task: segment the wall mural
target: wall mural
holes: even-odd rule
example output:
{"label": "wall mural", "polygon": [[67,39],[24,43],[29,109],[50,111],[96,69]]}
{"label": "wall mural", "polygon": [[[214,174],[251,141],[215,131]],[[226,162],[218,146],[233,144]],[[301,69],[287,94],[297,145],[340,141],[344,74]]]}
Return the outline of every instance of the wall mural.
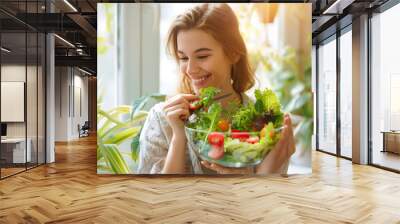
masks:
{"label": "wall mural", "polygon": [[311,90],[311,4],[254,3],[250,4],[121,4],[98,4],[98,69],[97,136],[97,173],[102,174],[241,174],[249,175],[290,174],[311,173],[311,142],[313,131],[313,94]]}

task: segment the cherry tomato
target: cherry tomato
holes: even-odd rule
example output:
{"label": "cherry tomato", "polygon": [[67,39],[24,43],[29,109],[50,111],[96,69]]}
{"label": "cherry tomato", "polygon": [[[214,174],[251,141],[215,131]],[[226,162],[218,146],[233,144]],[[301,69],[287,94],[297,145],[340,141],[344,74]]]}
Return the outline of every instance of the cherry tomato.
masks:
{"label": "cherry tomato", "polygon": [[212,145],[211,148],[212,149],[208,152],[208,156],[213,159],[216,160],[223,158],[224,154],[224,148],[222,147],[220,147]]}
{"label": "cherry tomato", "polygon": [[224,143],[224,134],[217,132],[213,132],[208,135],[208,141],[211,146],[215,146],[220,147],[223,149]]}
{"label": "cherry tomato", "polygon": [[258,136],[253,136],[249,137],[247,140],[246,138],[246,142],[251,143],[249,144],[254,144],[259,142],[259,140],[260,140]]}
{"label": "cherry tomato", "polygon": [[248,132],[232,132],[231,135],[232,138],[235,139],[239,139],[241,141],[246,141],[246,138],[247,140],[250,136]]}
{"label": "cherry tomato", "polygon": [[221,131],[225,132],[229,130],[229,122],[227,120],[223,119],[222,119],[218,121],[217,125],[218,127]]}
{"label": "cherry tomato", "polygon": [[192,111],[196,110],[200,108],[202,107],[200,106],[202,106],[200,101],[198,100],[196,100],[189,104],[189,109]]}

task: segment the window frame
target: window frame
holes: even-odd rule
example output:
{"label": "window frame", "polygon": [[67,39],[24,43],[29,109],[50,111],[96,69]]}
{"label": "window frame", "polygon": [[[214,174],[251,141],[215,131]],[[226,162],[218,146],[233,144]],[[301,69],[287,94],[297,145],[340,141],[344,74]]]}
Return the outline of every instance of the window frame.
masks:
{"label": "window frame", "polygon": [[[341,101],[340,96],[341,67],[340,62],[340,37],[348,32],[352,32],[352,23],[350,23],[345,26],[326,38],[319,41],[316,45],[316,86],[316,131],[316,151],[322,152],[331,155],[348,160],[352,161],[352,158],[342,155],[341,150],[341,129],[340,106]],[[321,44],[326,44],[332,41],[336,41],[336,61],[335,59],[336,67],[336,153],[329,152],[325,150],[320,148],[319,137],[319,117],[320,113],[319,108],[319,87],[320,89],[319,82],[320,78],[319,69],[319,62],[320,60],[318,50]]]}

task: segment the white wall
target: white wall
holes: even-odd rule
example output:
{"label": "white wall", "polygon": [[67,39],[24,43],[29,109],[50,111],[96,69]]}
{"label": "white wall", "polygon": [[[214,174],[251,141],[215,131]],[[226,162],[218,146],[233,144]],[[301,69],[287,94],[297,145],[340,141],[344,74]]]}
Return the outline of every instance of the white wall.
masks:
{"label": "white wall", "polygon": [[[20,81],[25,82],[25,64],[24,66],[20,65],[2,65],[1,68],[1,80],[4,81]],[[10,137],[25,137],[25,123],[23,122],[10,122],[12,123],[7,123],[7,136]],[[5,110],[8,108],[1,108],[1,110]],[[28,67],[28,70],[31,70],[31,67]]]}
{"label": "white wall", "polygon": [[68,107],[68,102],[69,98],[68,93],[69,84],[68,67],[56,67],[55,70],[55,141],[68,141],[68,128],[67,121],[69,116]]}
{"label": "white wall", "polygon": [[[79,138],[78,128],[78,124],[83,125],[88,119],[88,78],[77,69],[69,67],[56,67],[55,98],[55,122],[56,128],[55,137],[55,141],[67,141]],[[80,105],[82,111],[80,112]]]}
{"label": "white wall", "polygon": [[[26,83],[26,107],[24,100],[21,113],[25,114],[25,109],[27,117],[25,121],[19,122],[7,122],[7,137],[12,138],[23,138],[27,136],[31,143],[30,147],[32,152],[32,161],[36,162],[37,151],[39,151],[39,163],[44,163],[44,149],[45,145],[44,138],[45,133],[44,128],[45,123],[43,110],[44,108],[44,88],[42,68],[28,65],[27,67],[23,64],[5,64],[1,66],[1,82],[22,82]],[[2,112],[13,113],[10,107],[1,108]],[[24,94],[23,89],[21,94]],[[7,96],[2,95],[2,98]],[[26,79],[27,76],[27,83]]]}
{"label": "white wall", "polygon": [[[36,67],[30,66],[25,67],[25,65],[1,65],[1,81],[12,81],[25,82],[26,70],[30,74],[36,74]],[[7,137],[25,137],[25,122],[7,122]],[[28,91],[27,95],[28,99],[27,98],[28,103],[33,101],[30,97],[36,97],[36,88],[33,92]],[[32,117],[33,114],[27,113],[28,121],[36,120],[36,114]],[[7,110],[7,108],[1,108],[1,110]],[[28,125],[28,128],[33,126],[32,125]],[[36,85],[36,83],[33,84]],[[32,89],[27,89],[30,90]],[[36,109],[36,105],[35,106]]]}
{"label": "white wall", "polygon": [[[1,122],[24,122],[24,118],[25,86],[25,82],[7,82],[1,81],[1,108],[5,108],[1,110]],[[36,104],[35,106],[34,108],[36,108]]]}

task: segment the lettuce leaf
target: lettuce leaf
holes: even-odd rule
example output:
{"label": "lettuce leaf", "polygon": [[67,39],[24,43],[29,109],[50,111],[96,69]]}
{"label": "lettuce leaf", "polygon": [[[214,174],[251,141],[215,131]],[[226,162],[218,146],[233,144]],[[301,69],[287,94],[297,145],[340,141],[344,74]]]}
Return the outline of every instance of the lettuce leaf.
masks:
{"label": "lettuce leaf", "polygon": [[214,97],[221,92],[221,90],[214,87],[208,87],[200,89],[199,99],[200,98],[201,105],[206,107],[210,106],[213,102]]}
{"label": "lettuce leaf", "polygon": [[259,113],[277,114],[281,112],[281,106],[278,98],[274,92],[270,89],[267,88],[263,90],[264,91],[257,89],[255,92],[256,103],[255,103],[258,114]]}
{"label": "lettuce leaf", "polygon": [[240,107],[236,113],[232,116],[232,128],[237,130],[244,131],[248,131],[252,129],[252,125],[257,113],[253,104],[248,104],[250,105]]}

